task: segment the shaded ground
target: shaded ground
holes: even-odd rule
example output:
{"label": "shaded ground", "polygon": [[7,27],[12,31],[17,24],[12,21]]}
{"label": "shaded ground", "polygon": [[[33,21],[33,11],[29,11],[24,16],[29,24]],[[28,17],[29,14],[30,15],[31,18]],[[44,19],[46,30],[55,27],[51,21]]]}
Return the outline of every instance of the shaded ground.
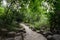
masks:
{"label": "shaded ground", "polygon": [[24,27],[26,31],[26,35],[24,39],[25,40],[47,40],[44,36],[35,32],[30,29],[29,28],[29,27],[22,23],[19,24]]}
{"label": "shaded ground", "polygon": [[7,38],[5,37],[1,39],[0,37],[0,40],[47,40],[44,36],[33,31],[27,26],[25,24],[21,23],[20,24],[21,26],[25,28],[26,31],[26,35],[24,37],[23,35],[23,39],[21,35],[15,37]]}

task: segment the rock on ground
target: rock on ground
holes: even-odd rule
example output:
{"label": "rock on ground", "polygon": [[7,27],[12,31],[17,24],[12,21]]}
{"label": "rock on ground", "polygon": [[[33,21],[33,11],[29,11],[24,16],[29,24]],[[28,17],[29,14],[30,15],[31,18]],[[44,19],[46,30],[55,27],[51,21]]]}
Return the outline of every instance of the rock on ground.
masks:
{"label": "rock on ground", "polygon": [[25,40],[47,40],[44,36],[35,32],[30,29],[29,28],[29,27],[22,23],[19,24],[24,27],[26,31],[26,35],[24,39]]}

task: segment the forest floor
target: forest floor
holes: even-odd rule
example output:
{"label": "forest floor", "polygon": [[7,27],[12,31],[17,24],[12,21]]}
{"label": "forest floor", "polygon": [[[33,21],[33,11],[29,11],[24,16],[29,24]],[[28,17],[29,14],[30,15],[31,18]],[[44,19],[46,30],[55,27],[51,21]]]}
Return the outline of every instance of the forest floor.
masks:
{"label": "forest floor", "polygon": [[20,25],[24,27],[26,31],[26,37],[25,35],[24,40],[47,40],[43,35],[39,34],[36,32],[32,31],[29,27],[30,26],[26,26],[24,23],[20,23]]}

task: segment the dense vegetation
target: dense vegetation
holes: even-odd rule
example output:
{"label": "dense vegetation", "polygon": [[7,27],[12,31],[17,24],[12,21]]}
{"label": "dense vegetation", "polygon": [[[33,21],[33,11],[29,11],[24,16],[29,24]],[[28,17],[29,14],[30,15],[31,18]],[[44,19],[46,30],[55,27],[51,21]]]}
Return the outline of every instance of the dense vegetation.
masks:
{"label": "dense vegetation", "polygon": [[[14,29],[15,27],[19,27],[19,24],[20,22],[29,23],[30,27],[34,28],[38,30],[40,30],[41,27],[45,27],[47,30],[48,28],[52,30],[55,29],[55,28],[60,30],[59,25],[60,27],[60,21],[59,23],[60,19],[60,13],[59,15],[60,11],[59,13],[60,9],[59,3],[60,5],[59,1],[60,2],[59,0],[0,0],[0,28],[6,28],[10,30]],[[57,6],[57,4],[58,4],[58,5]]]}

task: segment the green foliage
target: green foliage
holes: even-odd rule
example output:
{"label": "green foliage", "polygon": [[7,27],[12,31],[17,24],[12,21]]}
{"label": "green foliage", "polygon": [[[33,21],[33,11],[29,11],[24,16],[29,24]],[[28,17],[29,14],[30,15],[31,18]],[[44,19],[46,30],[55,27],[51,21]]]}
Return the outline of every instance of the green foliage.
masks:
{"label": "green foliage", "polygon": [[44,25],[48,27],[50,27],[50,19],[51,15],[50,14],[54,13],[54,7],[53,9],[54,5],[52,1],[51,3],[44,0],[31,0],[29,4],[28,3],[28,8],[26,10],[25,17],[24,21],[30,23],[32,25],[34,25],[32,26],[38,29]]}
{"label": "green foliage", "polygon": [[60,4],[60,0],[55,0],[54,4],[55,8],[54,12],[55,10],[55,14],[51,17],[53,19],[51,23],[52,23],[51,26],[52,26],[51,29],[53,29],[60,30],[60,11],[59,13],[60,9],[60,5],[58,4]]}
{"label": "green foliage", "polygon": [[[16,28],[16,24],[14,24],[15,21],[18,22],[16,21],[21,22],[26,22],[31,24],[31,26],[32,24],[34,28],[39,29],[43,26],[50,27],[50,20],[51,22],[50,18],[51,19],[54,12],[54,5],[53,1],[49,0],[50,1],[42,0],[7,0],[7,4],[8,3],[6,7],[3,8],[3,7],[4,6],[0,7],[0,27],[4,26],[2,27],[5,28],[6,28],[10,30],[11,29],[12,30],[15,26]],[[1,15],[2,15],[2,16],[1,17]]]}
{"label": "green foliage", "polygon": [[4,13],[4,8],[2,7],[0,7],[0,15],[3,15]]}
{"label": "green foliage", "polygon": [[24,15],[19,12],[21,10],[17,11],[18,9],[15,8],[14,10],[14,5],[12,5],[16,3],[12,2],[11,3],[8,7],[5,7],[1,6],[0,9],[0,28],[5,28],[11,31],[12,30],[14,30],[14,28],[18,28],[19,26],[18,22],[17,21],[17,20],[20,21],[22,20],[23,16]]}

